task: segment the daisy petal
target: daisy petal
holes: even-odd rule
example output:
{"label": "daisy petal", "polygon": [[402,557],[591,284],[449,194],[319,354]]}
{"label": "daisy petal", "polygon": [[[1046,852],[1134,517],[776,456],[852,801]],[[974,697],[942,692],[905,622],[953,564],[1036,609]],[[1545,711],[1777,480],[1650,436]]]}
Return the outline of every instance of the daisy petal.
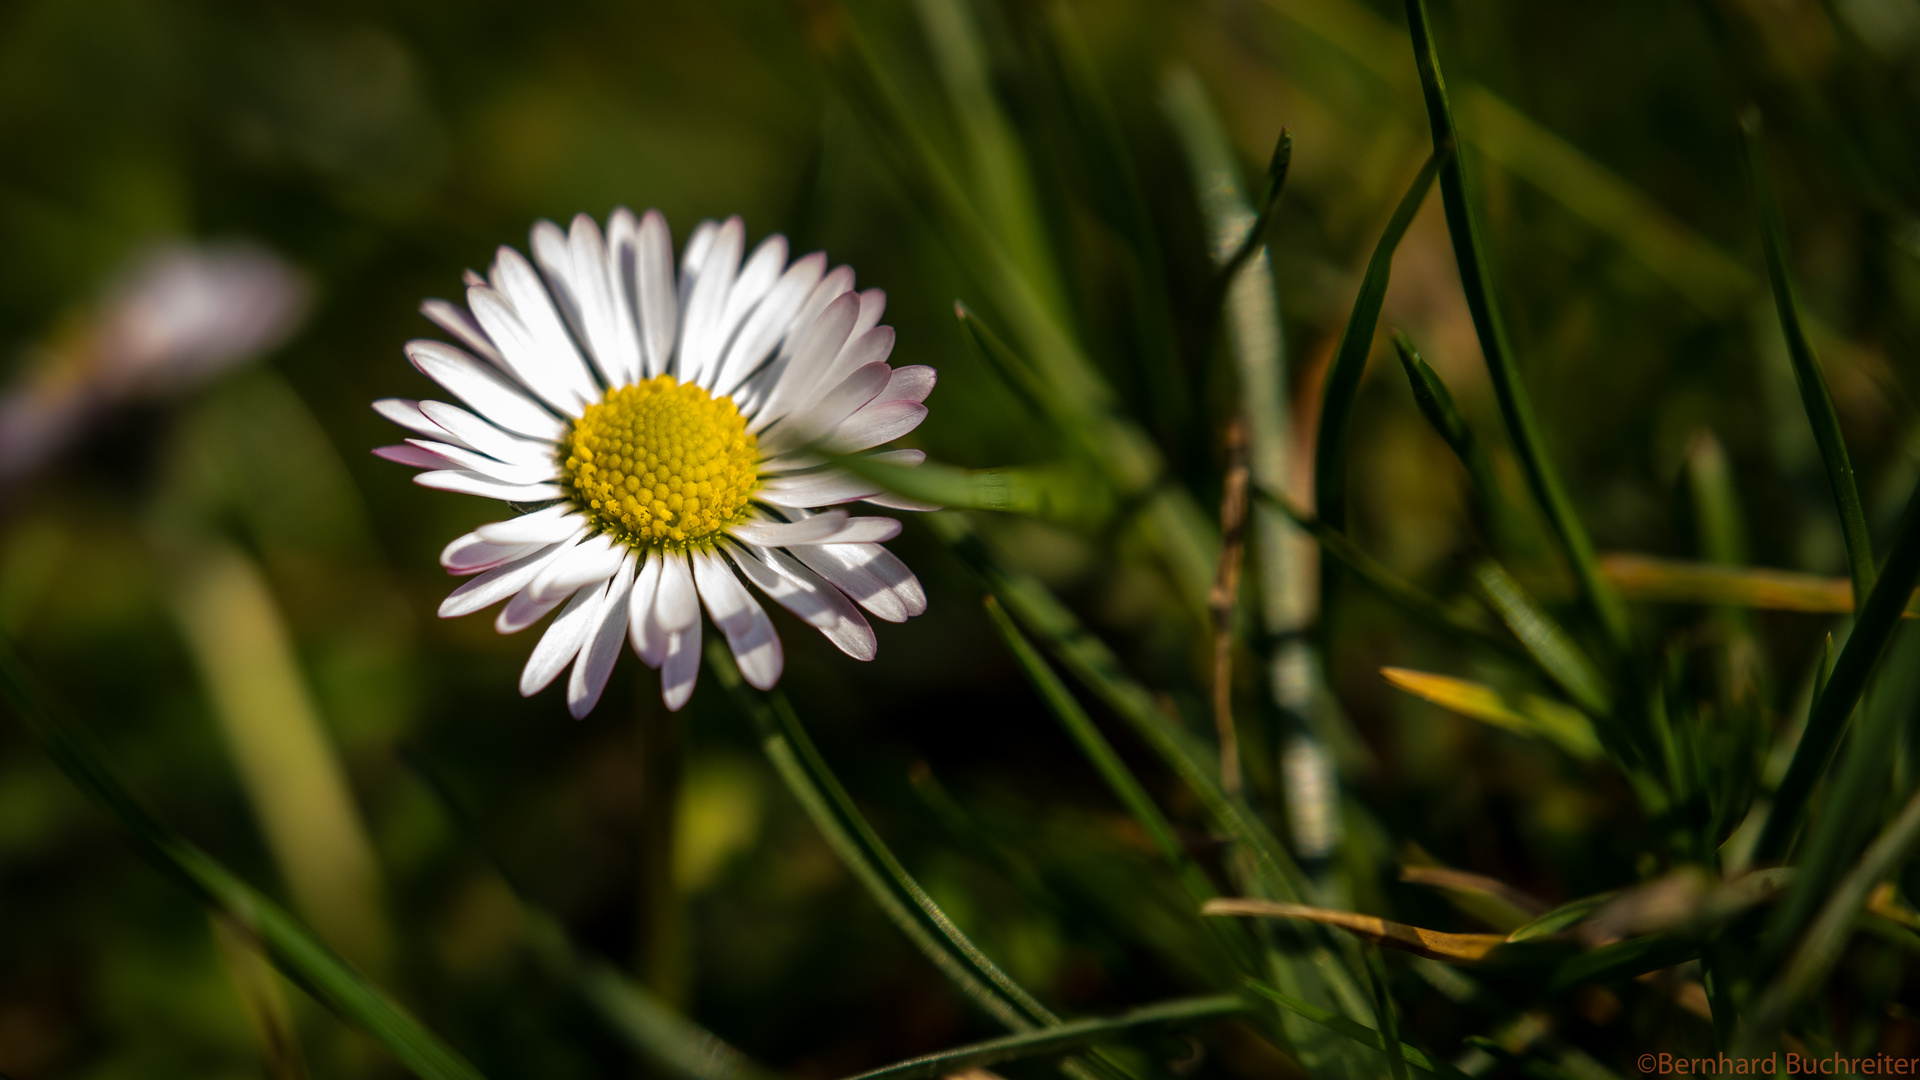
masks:
{"label": "daisy petal", "polygon": [[637,656],[651,668],[658,669],[664,660],[667,642],[665,632],[659,628],[653,616],[656,595],[664,561],[657,553],[650,553],[637,575],[629,600],[629,617],[628,630],[630,643]]}
{"label": "daisy petal", "polygon": [[516,268],[502,278],[510,281],[543,326],[539,331],[527,324],[509,295],[490,286],[475,286],[468,290],[468,306],[500,349],[506,369],[544,403],[567,416],[578,416],[586,403],[597,398],[578,352],[559,324],[559,317],[538,278],[526,282],[518,269],[524,266],[526,275],[534,274],[522,256],[504,247],[496,269]]}
{"label": "daisy petal", "polygon": [[630,595],[634,580],[635,557],[630,551],[624,558],[619,571],[610,582],[600,610],[600,619],[577,656],[568,685],[567,702],[570,714],[577,720],[586,716],[598,702],[619,654],[621,644],[626,635]]}
{"label": "daisy petal", "polygon": [[522,557],[539,549],[543,544],[528,543],[501,545],[487,542],[476,533],[469,533],[458,538],[444,548],[440,557],[440,564],[454,574],[471,574],[485,571]]}
{"label": "daisy petal", "polygon": [[849,517],[845,511],[832,511],[793,522],[745,521],[734,524],[728,531],[733,537],[750,544],[766,547],[776,547],[799,543],[818,543],[832,537],[844,527]]}
{"label": "daisy petal", "polygon": [[666,655],[662,667],[662,699],[670,711],[679,711],[691,697],[698,675],[703,634],[701,625],[697,618],[689,628],[669,633]]}
{"label": "daisy petal", "polygon": [[420,404],[420,411],[428,419],[449,434],[445,436],[429,436],[470,448],[504,462],[523,465],[551,462],[555,459],[555,446],[549,441],[523,438],[509,433],[457,406],[435,401],[425,401]]}
{"label": "daisy petal", "polygon": [[731,394],[745,378],[753,374],[795,326],[797,314],[826,271],[826,255],[816,252],[796,261],[787,268],[764,301],[756,307],[728,350],[713,386],[715,393]]}
{"label": "daisy petal", "polygon": [[448,301],[440,299],[429,299],[423,303],[420,310],[428,319],[457,338],[476,355],[500,367],[505,367],[504,359],[485,331],[468,311]]}
{"label": "daisy petal", "polygon": [[880,494],[883,489],[880,485],[838,470],[825,470],[796,476],[781,476],[766,480],[753,496],[756,500],[773,505],[794,508],[810,508],[856,501]]}
{"label": "daisy petal", "polygon": [[540,484],[559,478],[559,468],[550,460],[543,463],[525,464],[512,464],[446,443],[409,438],[408,444],[449,460],[455,466],[507,484]]}
{"label": "daisy petal", "polygon": [[862,661],[872,660],[877,653],[877,640],[870,626],[846,594],[823,580],[792,557],[782,552],[735,544],[728,550],[743,574],[759,589],[801,619],[822,632],[825,637],[849,656]]}
{"label": "daisy petal", "polygon": [[607,592],[607,585],[580,589],[555,618],[534,648],[522,673],[518,689],[523,696],[529,697],[543,689],[575,658],[593,628],[598,624],[600,612]]}
{"label": "daisy petal", "polygon": [[585,519],[566,504],[557,504],[508,520],[479,526],[474,532],[484,541],[495,544],[538,543],[551,543],[577,536],[585,530]]}
{"label": "daisy petal", "polygon": [[858,410],[834,427],[825,440],[827,446],[837,452],[850,453],[886,443],[910,433],[924,421],[929,412],[925,405],[911,401],[874,402]]}
{"label": "daisy petal", "polygon": [[643,374],[649,378],[668,371],[678,328],[678,306],[670,230],[663,216],[657,210],[648,210],[641,220],[636,238],[634,296],[643,337],[645,365]]}
{"label": "daisy petal", "polygon": [[474,613],[518,593],[538,574],[573,545],[571,541],[546,546],[519,560],[486,572],[456,588],[439,606],[437,613],[440,618],[454,618]]}
{"label": "daisy petal", "polygon": [[928,365],[908,365],[894,369],[887,387],[877,398],[876,402],[904,401],[923,402],[935,386],[938,372]]}
{"label": "daisy petal", "polygon": [[535,578],[527,590],[537,600],[549,600],[585,586],[605,581],[617,571],[626,551],[603,534],[596,534],[581,541],[567,557],[557,561]]}
{"label": "daisy petal", "polygon": [[735,215],[727,219],[713,235],[710,245],[702,258],[684,310],[684,322],[676,363],[677,375],[681,380],[704,385],[725,344],[722,317],[737,275],[744,246],[744,222]]}
{"label": "daisy petal", "polygon": [[774,454],[791,447],[801,446],[833,431],[858,410],[873,400],[887,385],[892,372],[884,362],[873,362],[853,371],[830,391],[771,426],[760,438],[765,453]]}
{"label": "daisy petal", "polygon": [[845,343],[857,315],[858,299],[848,292],[832,301],[804,334],[792,358],[771,389],[764,404],[749,423],[748,430],[756,434],[792,409],[796,403],[811,399],[815,394],[821,376]]}
{"label": "daisy petal", "polygon": [[777,682],[783,667],[783,652],[776,632],[761,606],[755,601],[727,562],[714,552],[696,552],[693,557],[694,572],[699,591],[709,616],[726,637],[743,677],[751,685],[761,690],[771,689]]}
{"label": "daisy petal", "polygon": [[637,257],[639,223],[630,210],[621,207],[610,216],[606,233],[606,257],[604,273],[611,299],[621,372],[609,381],[616,386],[632,384],[643,378],[645,342],[641,334],[636,307]]}
{"label": "daisy petal", "polygon": [[535,596],[529,588],[514,595],[502,609],[495,621],[495,632],[504,635],[515,634],[535,624],[555,608],[575,595],[578,590],[571,591],[544,598]]}
{"label": "daisy petal", "polygon": [[377,457],[410,467],[429,470],[443,470],[457,467],[456,463],[430,450],[412,444],[400,444],[376,448],[371,452]]}
{"label": "daisy petal", "polygon": [[892,588],[861,561],[851,558],[841,545],[810,545],[792,549],[788,553],[875,616],[889,622],[904,622],[910,614],[904,601]]}
{"label": "daisy petal", "polygon": [[379,415],[415,433],[429,438],[460,442],[423,413],[424,403],[410,399],[389,398],[375,401],[372,406]]}
{"label": "daisy petal", "polygon": [[439,342],[417,339],[404,348],[409,358],[422,372],[474,408],[481,416],[502,427],[525,436],[554,440],[565,434],[565,426],[556,416],[534,401],[521,386],[510,381],[468,354]]}
{"label": "daisy petal", "polygon": [[655,617],[660,627],[669,632],[682,630],[699,622],[698,598],[687,557],[684,553],[668,553],[662,556],[663,566],[654,607]]}
{"label": "daisy petal", "polygon": [[557,485],[544,483],[522,485],[507,483],[464,469],[448,469],[416,474],[413,479],[416,484],[434,489],[483,496],[511,502],[541,502],[562,497],[565,493]]}

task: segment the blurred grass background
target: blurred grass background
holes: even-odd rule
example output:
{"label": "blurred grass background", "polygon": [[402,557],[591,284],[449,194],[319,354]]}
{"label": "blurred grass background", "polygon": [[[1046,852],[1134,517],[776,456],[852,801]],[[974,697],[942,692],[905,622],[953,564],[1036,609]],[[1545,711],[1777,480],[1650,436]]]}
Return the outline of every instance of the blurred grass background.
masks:
{"label": "blurred grass background", "polygon": [[[486,618],[438,621],[440,546],[494,512],[479,499],[427,491],[366,452],[392,433],[366,406],[378,396],[435,396],[398,347],[431,329],[415,310],[541,218],[659,206],[683,239],[700,218],[742,214],[753,237],[779,230],[887,290],[900,360],[941,369],[930,420],[912,438],[938,460],[973,467],[1046,462],[1059,449],[953,322],[955,298],[993,314],[835,93],[812,48],[828,16],[788,2],[270,5],[159,0],[17,0],[0,8],[0,357],[15,382],[41,377],[124,262],[163,240],[248,238],[288,258],[314,286],[312,314],[283,348],[186,394],[117,411],[57,459],[0,491],[0,628],[105,740],[122,771],[167,820],[297,910],[493,1075],[608,1076],[632,1069],[622,1049],[523,956],[509,877],[578,936],[758,1060],[798,1076],[840,1075],[992,1032],[887,924],[772,778],[748,726],[710,680],[682,715],[662,711],[652,676],[629,659],[588,721],[513,691],[528,639],[497,637]],[[1908,0],[1711,0],[1576,6],[1459,0],[1435,8],[1457,107],[1475,147],[1511,328],[1552,448],[1600,548],[1691,556],[1699,549],[1682,470],[1709,431],[1731,459],[1752,563],[1839,576],[1846,558],[1767,293],[1734,114],[1763,106],[1799,277],[1876,536],[1887,534],[1920,470],[1914,354],[1920,339],[1920,9]],[[1254,178],[1284,123],[1295,133],[1293,168],[1271,239],[1296,412],[1305,425],[1378,230],[1429,149],[1399,6],[1362,0],[1106,1],[1068,5],[1138,183],[1160,264],[1134,263],[1084,118],[1059,110],[1037,7],[974,4],[991,83],[1028,155],[1040,228],[1058,254],[1065,307],[1089,353],[1203,504],[1219,498],[1220,428],[1235,392],[1208,313],[1209,235],[1163,95],[1177,72],[1193,72]],[[912,525],[895,547],[930,587],[929,615],[882,631],[880,660],[858,666],[780,613],[790,691],[843,780],[944,908],[1021,981],[1071,1013],[1167,997],[1187,983],[1166,961],[1190,934],[1146,844],[1039,704],[980,612],[978,582],[927,532]],[[0,727],[0,1073],[38,1077],[258,1076],[261,1050],[200,907],[146,867],[15,725]],[[1347,789],[1384,833],[1355,843],[1391,861],[1404,843],[1557,903],[1643,876],[1648,828],[1616,778],[1391,692],[1378,667],[1458,668],[1457,649],[1357,594],[1343,596],[1326,638],[1335,708],[1324,725]],[[1408,578],[1457,584],[1474,541],[1463,478],[1417,412],[1383,341],[1355,410],[1348,486],[1357,538]],[[981,516],[1002,550],[1067,596],[1157,690],[1204,716],[1205,656],[1177,584],[1125,533]],[[1436,197],[1401,243],[1383,320],[1418,340],[1518,491]],[[939,4],[853,4],[859,27],[937,148],[952,152],[969,136],[942,103]],[[1711,1028],[1663,999],[1590,997],[1569,1014],[1569,1036],[1592,1047],[1710,1046]],[[1825,616],[1761,614],[1766,724],[1801,714]],[[393,1066],[291,990],[287,997],[315,1076],[386,1075]],[[288,755],[282,818],[235,763],[256,753]],[[1542,540],[1522,576],[1557,600],[1572,583]],[[1431,926],[1450,917],[1438,900],[1357,873],[1362,898],[1388,888]],[[1136,743],[1119,746],[1179,816],[1184,795]],[[1437,997],[1411,1014],[1437,1042],[1466,1023]],[[1277,730],[1247,748],[1250,775],[1276,772]],[[1208,1067],[1253,1076],[1279,1066],[1249,1050]],[[1910,1011],[1882,1045],[1920,1047]],[[1159,282],[1165,310],[1142,310],[1140,281]],[[1171,947],[1150,954],[1129,941],[1144,925]],[[642,884],[664,864],[670,897]]]}

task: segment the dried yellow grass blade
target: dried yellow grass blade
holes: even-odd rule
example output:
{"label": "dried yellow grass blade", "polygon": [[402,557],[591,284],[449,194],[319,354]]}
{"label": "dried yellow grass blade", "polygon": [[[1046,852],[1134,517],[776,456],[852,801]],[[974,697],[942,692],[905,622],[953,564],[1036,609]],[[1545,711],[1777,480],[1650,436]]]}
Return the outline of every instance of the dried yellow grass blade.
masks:
{"label": "dried yellow grass blade", "polygon": [[[1617,551],[1600,556],[1601,572],[1630,600],[1707,604],[1816,613],[1852,613],[1853,591],[1848,579],[1766,568],[1720,566]],[[1908,618],[1920,615],[1920,604],[1911,598],[1905,613]]]}
{"label": "dried yellow grass blade", "polygon": [[1434,931],[1363,914],[1266,900],[1242,898],[1221,898],[1207,901],[1200,910],[1205,915],[1240,915],[1275,918],[1297,918],[1340,928],[1381,946],[1402,950],[1430,959],[1454,963],[1479,961],[1506,939],[1496,934],[1456,934]]}
{"label": "dried yellow grass blade", "polygon": [[1397,688],[1466,717],[1525,734],[1548,739],[1580,759],[1600,758],[1603,750],[1588,718],[1578,710],[1563,703],[1528,693],[1506,694],[1480,683],[1444,675],[1391,667],[1380,669],[1383,676]]}

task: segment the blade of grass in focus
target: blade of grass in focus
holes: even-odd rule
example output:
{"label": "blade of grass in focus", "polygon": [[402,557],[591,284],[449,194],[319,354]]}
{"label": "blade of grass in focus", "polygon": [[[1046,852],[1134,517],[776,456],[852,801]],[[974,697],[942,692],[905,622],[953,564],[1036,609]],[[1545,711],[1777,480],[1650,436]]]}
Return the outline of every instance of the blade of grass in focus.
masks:
{"label": "blade of grass in focus", "polygon": [[[1057,1027],[1063,1022],[987,957],[946,915],[885,845],[819,756],[783,693],[762,694],[747,687],[723,642],[710,641],[706,659],[716,678],[756,726],[769,760],[824,837],[890,918],[957,987],[997,1020],[1016,1032]],[[1104,1057],[1069,1061],[1069,1074],[1077,1078],[1131,1075]]]}
{"label": "blade of grass in focus", "polygon": [[1630,650],[1630,630],[1623,605],[1600,573],[1591,539],[1576,513],[1547,452],[1542,431],[1519,371],[1500,311],[1465,158],[1459,147],[1460,136],[1451,110],[1424,0],[1407,0],[1405,4],[1435,149],[1455,147],[1440,169],[1442,197],[1463,288],[1495,392],[1513,444],[1535,496],[1560,540],[1585,598],[1613,656],[1624,657]]}
{"label": "blade of grass in focus", "polygon": [[1121,1038],[1147,1030],[1175,1027],[1232,1016],[1249,1011],[1249,1002],[1237,995],[1219,995],[1178,1000],[1134,1008],[1112,1017],[1072,1021],[1037,1031],[993,1039],[903,1061],[848,1078],[852,1080],[909,1080],[958,1074],[992,1065],[1055,1054]]}
{"label": "blade of grass in focus", "polygon": [[854,455],[828,455],[832,465],[883,486],[889,492],[949,509],[989,510],[1059,521],[1098,521],[1112,510],[1101,502],[1102,489],[1095,478],[1068,467],[964,469],[929,462],[911,467]]}
{"label": "blade of grass in focus", "polygon": [[1873,590],[1875,562],[1864,513],[1845,441],[1826,381],[1805,330],[1788,263],[1784,223],[1772,188],[1764,158],[1760,114],[1751,108],[1740,117],[1749,179],[1759,209],[1769,280],[1802,401],[1825,468],[1839,518],[1856,605]]}
{"label": "blade of grass in focus", "polygon": [[1395,330],[1391,340],[1407,376],[1416,405],[1430,425],[1454,453],[1468,476],[1475,515],[1488,540],[1500,547],[1518,547],[1518,525],[1511,520],[1511,509],[1506,503],[1491,461],[1484,447],[1460,414],[1451,393],[1439,376],[1425,361],[1406,334]]}
{"label": "blade of grass in focus", "polygon": [[1429,192],[1441,167],[1452,155],[1452,144],[1439,140],[1393,212],[1370,257],[1350,315],[1326,373],[1316,433],[1314,464],[1315,511],[1320,520],[1342,530],[1346,524],[1346,436],[1353,406],[1370,355],[1380,312],[1390,278],[1393,254]]}
{"label": "blade of grass in focus", "polygon": [[422,1080],[483,1080],[479,1072],[375,985],[359,974],[308,928],[150,814],[117,778],[88,734],[51,712],[43,694],[8,644],[0,643],[0,686],[14,710],[68,777],[123,825],[139,854],[214,910],[233,920],[284,974],[331,1011],[372,1038]]}
{"label": "blade of grass in focus", "polygon": [[1860,612],[1824,686],[1817,692],[1809,719],[1778,789],[1755,851],[1755,859],[1764,862],[1784,856],[1815,786],[1822,777],[1871,674],[1896,627],[1920,575],[1920,490],[1910,499],[1885,565]]}

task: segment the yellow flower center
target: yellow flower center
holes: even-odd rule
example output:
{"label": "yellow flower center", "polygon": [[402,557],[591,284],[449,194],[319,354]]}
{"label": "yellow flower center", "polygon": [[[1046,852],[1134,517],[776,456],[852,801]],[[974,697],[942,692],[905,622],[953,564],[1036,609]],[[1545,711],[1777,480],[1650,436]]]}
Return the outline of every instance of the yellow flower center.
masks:
{"label": "yellow flower center", "polygon": [[757,441],[730,397],[715,398],[697,384],[680,384],[671,376],[664,375],[613,390],[576,420],[560,449],[566,483],[591,521],[602,531],[634,548],[678,550],[709,543],[722,528],[743,516],[757,484]]}

